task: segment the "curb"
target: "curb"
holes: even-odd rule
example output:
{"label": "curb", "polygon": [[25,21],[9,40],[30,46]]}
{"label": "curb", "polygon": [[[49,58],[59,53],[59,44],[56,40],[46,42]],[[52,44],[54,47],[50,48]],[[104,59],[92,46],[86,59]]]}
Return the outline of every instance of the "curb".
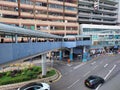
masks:
{"label": "curb", "polygon": [[45,82],[49,84],[52,83],[57,82],[62,76],[60,72],[54,68],[53,68],[56,72],[57,73],[53,76],[45,78],[32,80],[19,83],[11,84],[6,85],[2,85],[0,86],[0,90],[13,90],[17,89],[17,88],[22,86],[28,83],[35,82]]}

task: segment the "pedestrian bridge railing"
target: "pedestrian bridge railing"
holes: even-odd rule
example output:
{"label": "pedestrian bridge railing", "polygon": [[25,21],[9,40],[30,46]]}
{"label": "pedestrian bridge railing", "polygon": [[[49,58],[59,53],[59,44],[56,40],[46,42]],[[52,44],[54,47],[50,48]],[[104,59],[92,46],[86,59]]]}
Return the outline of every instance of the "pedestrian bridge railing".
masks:
{"label": "pedestrian bridge railing", "polygon": [[0,46],[0,63],[3,63],[8,62],[12,60],[17,60],[28,57],[34,55],[45,53],[49,51],[61,48],[61,42],[40,42],[36,43],[1,43]]}
{"label": "pedestrian bridge railing", "polygon": [[48,42],[50,41],[46,42],[36,42],[20,43],[0,43],[0,63],[3,63],[8,62],[12,60],[17,60],[31,56],[38,55],[49,52],[49,51],[53,51],[53,50],[62,48],[63,47],[71,48],[79,46],[88,45],[92,44],[91,43],[91,41],[87,40],[89,41],[75,41],[59,42]]}

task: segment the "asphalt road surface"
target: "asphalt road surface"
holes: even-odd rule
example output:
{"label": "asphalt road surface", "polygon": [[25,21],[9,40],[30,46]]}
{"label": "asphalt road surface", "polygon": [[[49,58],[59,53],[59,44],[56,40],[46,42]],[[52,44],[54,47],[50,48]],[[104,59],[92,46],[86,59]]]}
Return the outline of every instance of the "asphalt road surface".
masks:
{"label": "asphalt road surface", "polygon": [[120,77],[120,55],[115,55],[117,56],[102,56],[96,59],[97,60],[92,60],[87,62],[81,63],[80,62],[76,63],[76,62],[71,64],[57,63],[54,64],[54,67],[58,69],[62,74],[62,78],[58,81],[54,83],[51,84],[51,90],[90,90],[90,89],[84,86],[84,81],[88,76],[93,75],[97,75],[103,77],[105,79],[105,83],[102,85],[101,85],[94,90],[120,90],[120,79],[119,81]]}

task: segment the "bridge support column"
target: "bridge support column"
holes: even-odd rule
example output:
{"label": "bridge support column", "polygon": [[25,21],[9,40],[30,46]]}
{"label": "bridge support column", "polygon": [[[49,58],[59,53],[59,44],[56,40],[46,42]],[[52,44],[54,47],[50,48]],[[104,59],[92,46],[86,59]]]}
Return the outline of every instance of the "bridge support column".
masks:
{"label": "bridge support column", "polygon": [[42,76],[46,75],[47,68],[46,67],[46,54],[43,54],[42,57]]}
{"label": "bridge support column", "polygon": [[87,61],[87,57],[86,46],[84,46],[83,49],[83,57],[82,62],[86,62]]}
{"label": "bridge support column", "polygon": [[17,38],[17,34],[15,34],[15,43],[18,43]]}
{"label": "bridge support column", "polygon": [[61,49],[59,52],[59,54],[60,58],[58,59],[62,60],[63,58],[63,54]]}
{"label": "bridge support column", "polygon": [[73,61],[73,48],[71,48],[70,52],[70,56],[68,57],[70,57],[70,61]]}

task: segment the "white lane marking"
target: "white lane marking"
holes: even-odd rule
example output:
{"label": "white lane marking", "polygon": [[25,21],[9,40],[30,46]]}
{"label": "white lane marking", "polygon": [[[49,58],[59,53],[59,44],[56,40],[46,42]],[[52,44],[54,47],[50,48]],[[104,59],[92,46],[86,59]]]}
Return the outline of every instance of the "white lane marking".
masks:
{"label": "white lane marking", "polygon": [[108,64],[106,64],[105,63],[104,68],[108,66]]}
{"label": "white lane marking", "polygon": [[72,64],[67,64],[67,66],[72,66]]}
{"label": "white lane marking", "polygon": [[107,78],[112,72],[116,67],[116,66],[115,64],[111,70],[109,70],[109,73],[104,77],[105,81]]}
{"label": "white lane marking", "polygon": [[73,83],[73,84],[66,88],[70,88],[76,84],[80,79],[78,80]]}
{"label": "white lane marking", "polygon": [[95,61],[90,64],[93,65],[96,63],[96,62]]}
{"label": "white lane marking", "polygon": [[[116,66],[115,64],[113,67],[105,77],[104,79],[106,80],[107,78],[115,68]],[[94,90],[99,90],[99,88],[100,88],[102,84],[98,85],[98,87]]]}
{"label": "white lane marking", "polygon": [[101,86],[103,84],[98,85],[98,87],[94,90],[98,90]]}
{"label": "white lane marking", "polygon": [[86,77],[91,71],[89,71],[85,74],[84,75],[83,77]]}
{"label": "white lane marking", "polygon": [[72,69],[77,69],[87,63],[83,63],[81,64],[76,66]]}
{"label": "white lane marking", "polygon": [[92,70],[96,69],[98,66],[97,64]]}

